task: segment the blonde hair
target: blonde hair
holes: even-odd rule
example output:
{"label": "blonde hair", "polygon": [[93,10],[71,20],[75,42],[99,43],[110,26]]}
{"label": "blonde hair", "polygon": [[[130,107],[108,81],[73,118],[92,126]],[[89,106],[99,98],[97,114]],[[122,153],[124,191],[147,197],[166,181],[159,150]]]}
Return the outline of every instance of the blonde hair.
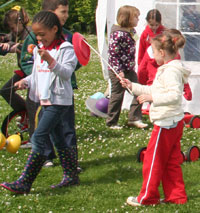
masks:
{"label": "blonde hair", "polygon": [[168,29],[164,30],[163,34],[169,35],[168,34],[174,38],[172,38],[173,40],[176,44],[178,48],[183,48],[185,44],[186,41],[185,38],[179,30],[172,28],[173,29]]}
{"label": "blonde hair", "polygon": [[151,43],[154,43],[157,49],[161,49],[165,50],[170,54],[176,54],[178,50],[179,49],[184,47],[186,41],[185,38],[179,30],[175,29],[167,29],[169,30],[165,30],[162,34],[155,36],[157,37],[152,38]]}
{"label": "blonde hair", "polygon": [[117,14],[117,23],[122,27],[126,27],[124,28],[131,27],[131,25],[130,21],[132,17],[136,16],[136,17],[140,15],[140,11],[136,7],[132,6],[125,5],[125,6],[120,7]]}

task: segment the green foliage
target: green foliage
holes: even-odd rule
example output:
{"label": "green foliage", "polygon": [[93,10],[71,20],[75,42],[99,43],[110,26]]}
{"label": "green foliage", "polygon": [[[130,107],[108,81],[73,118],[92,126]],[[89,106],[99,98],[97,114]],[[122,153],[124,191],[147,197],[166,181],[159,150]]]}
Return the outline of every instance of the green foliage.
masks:
{"label": "green foliage", "polygon": [[32,18],[35,14],[41,10],[41,8],[42,0],[36,0],[32,1],[28,0],[19,0],[20,3],[19,4],[24,7],[30,16]]}
{"label": "green foliage", "polygon": [[68,20],[66,24],[72,31],[79,31],[84,32],[95,33],[96,30],[95,25],[95,15],[97,4],[97,0],[69,0],[69,16]]}
{"label": "green foliage", "polygon": [[[95,23],[95,11],[96,13],[97,0],[69,0],[69,16],[68,20],[64,26],[72,31],[95,33],[96,32]],[[14,6],[17,5],[24,7],[30,16],[32,18],[36,13],[40,11],[41,7],[42,0],[36,0],[32,1],[28,0],[15,0],[14,2],[2,8],[0,8],[0,32],[5,32],[5,30],[2,24],[3,18],[5,13]],[[0,6],[7,2],[7,0],[1,0]]]}
{"label": "green foliage", "polygon": [[[32,1],[28,0],[15,0],[15,1],[9,4],[2,8],[0,8],[0,32],[5,32],[4,25],[3,27],[2,23],[4,16],[4,14],[13,7],[17,5],[21,6],[21,7],[25,8],[28,13],[31,19],[37,12],[39,12],[41,8],[41,4],[42,0],[36,0]],[[3,5],[3,4],[9,2],[6,0],[1,0],[0,6]]]}

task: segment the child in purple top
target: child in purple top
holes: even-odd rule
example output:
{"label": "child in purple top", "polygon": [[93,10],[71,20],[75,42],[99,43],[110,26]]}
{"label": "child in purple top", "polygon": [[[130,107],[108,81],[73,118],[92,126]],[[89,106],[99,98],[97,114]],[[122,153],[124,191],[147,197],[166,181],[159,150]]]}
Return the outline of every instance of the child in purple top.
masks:
{"label": "child in purple top", "polygon": [[[135,71],[135,58],[136,42],[134,38],[136,32],[134,28],[137,26],[138,21],[138,17],[140,13],[136,7],[126,5],[119,8],[117,16],[117,25],[113,25],[111,31],[109,46],[109,63],[114,70],[122,77],[125,77],[132,80],[133,82],[137,82],[137,75]],[[113,129],[120,129],[121,127],[117,125],[119,118],[125,90],[121,85],[118,79],[113,71],[109,69],[109,75],[111,82],[111,96],[109,101],[108,110],[108,117],[106,121],[106,125]],[[142,123],[141,105],[138,102],[135,97],[132,102],[130,107],[130,111],[128,117],[128,126],[135,126],[139,128],[143,128],[147,126],[146,124]]]}

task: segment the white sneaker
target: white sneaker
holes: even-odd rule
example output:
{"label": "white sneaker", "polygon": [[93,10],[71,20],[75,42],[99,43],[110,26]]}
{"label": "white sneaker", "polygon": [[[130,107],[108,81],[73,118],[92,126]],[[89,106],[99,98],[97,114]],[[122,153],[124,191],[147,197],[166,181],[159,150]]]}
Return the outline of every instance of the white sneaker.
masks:
{"label": "white sneaker", "polygon": [[25,149],[31,149],[32,147],[32,146],[31,142],[27,142],[29,143],[23,144],[21,145],[20,148]]}
{"label": "white sneaker", "polygon": [[116,125],[112,126],[109,127],[109,128],[114,130],[118,130],[122,129],[122,126]]}
{"label": "white sneaker", "polygon": [[53,167],[54,165],[52,160],[48,160],[44,162],[43,167]]}
{"label": "white sneaker", "polygon": [[128,121],[127,125],[130,127],[134,126],[138,128],[145,128],[149,125],[144,123],[143,124],[142,120],[138,120],[136,121]]}
{"label": "white sneaker", "polygon": [[82,172],[82,168],[79,166],[78,165],[77,170],[78,174]]}
{"label": "white sneaker", "polygon": [[129,196],[131,197],[128,197],[126,202],[128,202],[126,203],[132,206],[142,206],[142,204],[141,204],[137,201],[137,197],[135,197]]}
{"label": "white sneaker", "polygon": [[164,198],[160,199],[160,204],[166,204],[166,202]]}

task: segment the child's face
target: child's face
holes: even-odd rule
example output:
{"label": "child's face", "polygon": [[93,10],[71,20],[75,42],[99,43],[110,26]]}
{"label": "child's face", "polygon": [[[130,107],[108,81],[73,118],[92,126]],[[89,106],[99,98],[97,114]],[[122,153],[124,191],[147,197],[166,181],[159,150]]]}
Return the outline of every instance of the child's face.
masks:
{"label": "child's face", "polygon": [[148,24],[152,31],[155,33],[158,28],[161,24],[161,23],[155,21],[157,20],[152,19],[151,18],[148,22]]}
{"label": "child's face", "polygon": [[131,17],[133,18],[130,19],[130,24],[131,28],[136,27],[138,23],[139,19],[139,16],[135,15]]}
{"label": "child's face", "polygon": [[13,22],[9,23],[9,26],[8,26],[10,30],[10,33],[11,31],[13,35],[17,36],[21,34],[21,33],[24,29],[22,24],[21,23],[15,24],[17,23],[11,23]]}
{"label": "child's face", "polygon": [[32,25],[32,29],[35,35],[36,35],[36,40],[37,38],[38,42],[40,42],[46,47],[48,46],[55,40],[57,31],[58,31],[58,29],[56,25],[52,28],[50,29],[39,23],[33,23]]}
{"label": "child's face", "polygon": [[60,5],[59,5],[55,11],[53,11],[58,17],[60,21],[61,26],[63,26],[67,20],[69,15],[68,13],[69,11],[69,6],[67,5],[68,6]]}
{"label": "child's face", "polygon": [[152,43],[151,45],[153,50],[153,54],[156,61],[158,65],[162,65],[164,63],[163,52],[162,50],[158,50],[155,45],[155,43]]}

